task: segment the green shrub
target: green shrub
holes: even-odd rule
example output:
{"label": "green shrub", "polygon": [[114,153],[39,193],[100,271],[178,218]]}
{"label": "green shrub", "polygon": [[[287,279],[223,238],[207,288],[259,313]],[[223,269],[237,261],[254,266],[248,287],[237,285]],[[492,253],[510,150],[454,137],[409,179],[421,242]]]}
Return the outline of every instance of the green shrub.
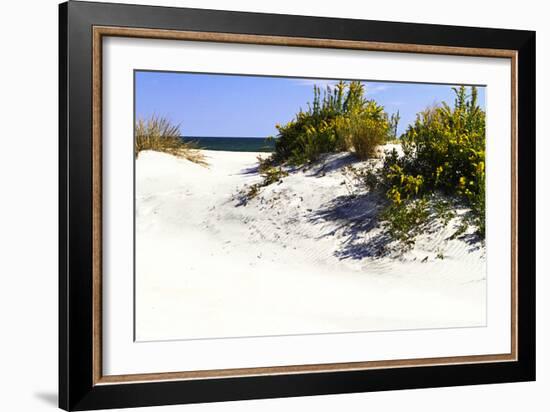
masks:
{"label": "green shrub", "polygon": [[401,118],[399,110],[398,111],[390,116],[389,121],[389,134],[388,141],[395,142],[399,143],[398,142],[398,125]]}
{"label": "green shrub", "polygon": [[353,151],[359,159],[365,159],[374,157],[376,151],[376,147],[383,144],[387,141],[390,131],[389,123],[382,107],[378,105],[373,101],[368,101],[361,107],[355,109],[344,115],[337,116],[334,121],[335,128],[338,139],[343,149]]}
{"label": "green shrub", "polygon": [[449,194],[463,196],[470,199],[484,190],[485,160],[485,114],[477,104],[477,91],[475,87],[471,87],[471,96],[467,95],[465,87],[455,89],[456,96],[455,105],[453,109],[444,103],[440,106],[428,109],[418,115],[414,124],[410,126],[402,138],[405,155],[404,161],[406,173],[422,174],[426,182],[426,189],[437,189]]}
{"label": "green shrub", "polygon": [[[427,109],[417,115],[417,119],[400,138],[404,154],[400,156],[395,149],[387,153],[381,167],[372,165],[362,169],[351,168],[352,175],[368,190],[381,192],[386,196],[387,206],[379,217],[392,237],[406,244],[412,244],[415,236],[429,227],[420,222],[429,215],[446,225],[457,215],[453,208],[459,205],[469,208],[469,212],[460,216],[459,226],[452,238],[460,236],[466,232],[469,224],[474,225],[480,238],[485,237],[485,113],[477,105],[477,89],[473,87],[469,96],[464,87],[455,89],[456,99],[453,109],[445,104]],[[426,209],[431,212],[426,215]]]}
{"label": "green shrub", "polygon": [[306,111],[300,110],[294,119],[284,125],[276,125],[278,131],[273,158],[278,163],[287,162],[298,165],[316,160],[323,153],[352,150],[362,159],[372,156],[377,145],[383,144],[391,133],[387,114],[382,107],[372,100],[368,100],[364,97],[365,89],[361,82],[353,81],[348,83],[341,81],[333,88],[328,87],[322,96],[319,88],[315,85],[313,102],[309,104]]}
{"label": "green shrub", "polygon": [[470,96],[466,91],[466,87],[454,88],[456,97],[453,109],[444,103],[440,106],[429,108],[418,114],[415,123],[409,127],[401,138],[404,154],[401,158],[395,154],[386,157],[380,176],[388,198],[394,205],[435,192],[441,192],[451,197],[461,199],[470,209],[469,220],[476,226],[479,236],[484,237],[485,217],[485,112],[477,105],[477,89],[472,86]]}
{"label": "green shrub", "polygon": [[287,172],[280,167],[271,167],[264,170],[261,174],[264,179],[263,184],[265,186],[281,181],[282,178],[288,176],[288,172]]}
{"label": "green shrub", "polygon": [[189,142],[184,142],[182,139],[179,125],[174,125],[166,118],[153,115],[147,119],[137,119],[135,126],[135,156],[138,157],[140,152],[146,150],[150,150],[167,153],[178,157],[182,157],[199,164],[206,165],[204,157],[193,143]]}
{"label": "green shrub", "polygon": [[281,178],[288,176],[288,172],[281,168],[282,167],[277,167],[268,165],[264,165],[264,167],[260,169],[260,175],[262,176],[263,180],[259,183],[254,184],[250,186],[248,191],[246,194],[246,199],[251,199],[257,196],[262,188],[274,183],[279,182],[283,179]]}
{"label": "green shrub", "polygon": [[455,212],[453,202],[443,198],[439,197],[432,201],[434,211],[437,218],[440,219],[445,227],[451,220],[457,216],[456,210]]}
{"label": "green shrub", "polygon": [[414,245],[416,236],[423,232],[427,224],[430,213],[427,199],[422,198],[403,203],[393,203],[382,212],[380,217],[392,238],[399,241],[407,247]]}
{"label": "green shrub", "polygon": [[300,110],[293,120],[284,125],[275,125],[278,131],[273,158],[277,162],[289,161],[290,163],[299,164],[314,160],[323,152],[334,151],[337,146],[336,136],[332,122],[337,115],[343,112],[345,84],[341,82],[333,89],[328,87],[321,101],[321,89],[314,85],[314,98],[306,111]]}

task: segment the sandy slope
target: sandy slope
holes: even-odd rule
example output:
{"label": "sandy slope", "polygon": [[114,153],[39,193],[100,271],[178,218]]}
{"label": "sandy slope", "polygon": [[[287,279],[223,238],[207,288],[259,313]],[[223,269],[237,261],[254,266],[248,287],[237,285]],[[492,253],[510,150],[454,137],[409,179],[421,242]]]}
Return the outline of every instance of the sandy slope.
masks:
{"label": "sandy slope", "polygon": [[[208,168],[161,153],[147,152],[140,154],[136,169],[136,327],[138,340],[148,340],[314,333],[485,325],[486,290],[484,250],[477,245],[458,240],[445,240],[453,233],[452,225],[446,228],[435,227],[433,233],[422,237],[413,250],[398,259],[390,256],[378,257],[381,245],[392,248],[372,219],[376,211],[376,200],[372,195],[352,196],[354,188],[341,167],[355,161],[346,154],[328,156],[319,166],[293,172],[281,182],[264,188],[256,198],[245,203],[239,194],[243,188],[260,180],[255,168],[257,153],[204,151],[210,164]],[[443,254],[446,259],[436,259],[437,254]]]}

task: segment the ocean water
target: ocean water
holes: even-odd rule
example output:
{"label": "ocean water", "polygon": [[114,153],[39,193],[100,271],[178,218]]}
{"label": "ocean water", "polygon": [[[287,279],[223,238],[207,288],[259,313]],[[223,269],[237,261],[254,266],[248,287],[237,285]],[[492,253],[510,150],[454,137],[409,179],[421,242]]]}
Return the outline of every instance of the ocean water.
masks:
{"label": "ocean water", "polygon": [[275,143],[274,140],[268,140],[267,138],[237,137],[223,137],[187,136],[181,138],[187,141],[191,141],[196,143],[199,148],[207,150],[231,151],[246,152],[274,152]]}

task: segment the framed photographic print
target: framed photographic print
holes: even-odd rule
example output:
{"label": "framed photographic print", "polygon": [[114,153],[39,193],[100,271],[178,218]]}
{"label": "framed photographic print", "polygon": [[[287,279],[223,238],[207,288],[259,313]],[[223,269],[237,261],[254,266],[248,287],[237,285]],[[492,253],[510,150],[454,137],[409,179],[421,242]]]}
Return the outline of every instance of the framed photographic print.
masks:
{"label": "framed photographic print", "polygon": [[535,380],[535,32],[70,1],[60,7],[60,408],[80,410]]}

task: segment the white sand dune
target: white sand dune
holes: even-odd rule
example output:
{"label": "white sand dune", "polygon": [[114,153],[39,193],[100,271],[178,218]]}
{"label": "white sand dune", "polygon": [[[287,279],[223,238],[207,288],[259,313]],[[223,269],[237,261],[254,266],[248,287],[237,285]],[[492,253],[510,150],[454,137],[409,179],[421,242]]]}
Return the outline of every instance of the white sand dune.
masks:
{"label": "white sand dune", "polygon": [[291,173],[280,182],[266,187],[253,200],[245,201],[239,194],[246,186],[262,181],[256,170],[256,153],[205,151],[209,168],[162,153],[143,152],[137,161],[136,174],[136,334],[138,340],[157,340],[249,336],[473,326],[484,326],[486,321],[485,250],[479,245],[448,239],[453,232],[452,224],[444,228],[434,227],[433,233],[421,236],[413,249],[398,258],[389,254],[378,256],[383,244],[391,250],[381,230],[374,222],[377,202],[372,194],[350,197],[354,188],[341,167],[355,161],[347,154],[329,155],[316,167]]}

